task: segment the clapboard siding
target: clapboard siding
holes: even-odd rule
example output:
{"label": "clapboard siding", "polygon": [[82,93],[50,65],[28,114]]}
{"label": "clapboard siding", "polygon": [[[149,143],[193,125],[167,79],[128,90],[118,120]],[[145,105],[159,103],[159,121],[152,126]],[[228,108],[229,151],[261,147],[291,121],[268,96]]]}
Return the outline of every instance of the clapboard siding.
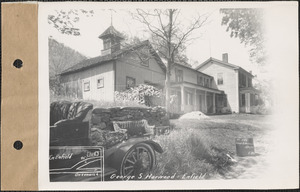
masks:
{"label": "clapboard siding", "polygon": [[[222,90],[226,93],[228,101],[228,103],[233,113],[234,112],[239,112],[239,100],[238,75],[238,71],[224,65],[214,63],[214,61],[210,62],[212,63],[207,64],[199,69],[199,71],[214,77],[216,84],[217,89]],[[218,77],[218,73],[222,73],[223,75],[223,85],[218,85],[217,83]]]}
{"label": "clapboard siding", "polygon": [[[61,79],[63,84],[68,84],[74,87],[77,82],[80,82],[82,93],[82,98],[85,100],[98,100],[113,101],[114,99],[114,78],[113,61],[109,61],[111,62],[104,63],[89,69],[83,70],[82,71],[66,75],[63,75]],[[97,88],[97,81],[99,78],[103,78],[104,82],[104,86],[101,88]],[[85,92],[84,87],[84,83],[89,81],[90,85],[90,90]]]}
{"label": "clapboard siding", "polygon": [[145,81],[158,84],[164,85],[165,78],[165,74],[161,67],[159,65],[155,60],[154,58],[150,58],[148,67],[141,64],[141,60],[133,53],[132,54],[128,54],[124,57],[121,58],[116,61],[116,91],[122,91],[126,89],[126,76],[130,77],[135,78],[136,84],[136,85],[145,83]]}

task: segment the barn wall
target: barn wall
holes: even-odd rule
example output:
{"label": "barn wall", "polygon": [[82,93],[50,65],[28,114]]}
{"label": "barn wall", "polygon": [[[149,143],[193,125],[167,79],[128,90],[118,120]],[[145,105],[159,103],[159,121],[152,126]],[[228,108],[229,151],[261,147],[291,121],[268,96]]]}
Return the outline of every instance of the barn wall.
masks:
{"label": "barn wall", "polygon": [[130,53],[132,54],[128,54],[122,58],[119,59],[116,63],[116,90],[118,91],[122,91],[126,89],[126,76],[135,78],[136,84],[136,85],[145,83],[145,81],[148,82],[157,84],[164,85],[165,79],[165,74],[161,67],[159,65],[155,60],[154,58],[150,58],[149,62],[149,66],[145,66],[141,64],[141,60],[139,58],[135,53]]}
{"label": "barn wall", "polygon": [[[61,80],[64,87],[67,95],[72,95],[72,92],[81,92],[77,94],[82,96],[78,98],[82,98],[85,100],[95,100],[102,101],[100,100],[110,101],[114,101],[114,77],[113,62],[109,62],[107,63],[98,65],[98,66],[89,69],[74,73],[61,76]],[[102,78],[104,83],[102,87],[98,87],[97,84],[98,79],[100,79]],[[89,90],[85,89],[85,84],[89,84]]]}

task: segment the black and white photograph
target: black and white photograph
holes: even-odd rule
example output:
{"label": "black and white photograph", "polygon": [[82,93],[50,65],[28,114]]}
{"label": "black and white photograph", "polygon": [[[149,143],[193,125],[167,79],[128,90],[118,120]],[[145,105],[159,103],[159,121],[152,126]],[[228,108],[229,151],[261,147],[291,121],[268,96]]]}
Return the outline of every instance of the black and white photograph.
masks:
{"label": "black and white photograph", "polygon": [[[180,189],[184,187],[195,189],[249,188],[258,189],[266,188],[291,187],[299,185],[299,171],[298,109],[288,107],[298,105],[299,97],[297,87],[298,47],[289,42],[298,42],[297,13],[297,4],[284,2],[278,3],[240,3],[236,2],[216,3],[141,3],[85,3],[66,2],[62,3],[41,3],[39,10],[39,98],[40,105],[39,134],[39,182],[44,189],[80,189],[84,190],[97,189],[110,189],[133,189],[135,185],[140,185],[139,189]],[[294,88],[295,100],[285,100],[284,95],[289,95]]]}

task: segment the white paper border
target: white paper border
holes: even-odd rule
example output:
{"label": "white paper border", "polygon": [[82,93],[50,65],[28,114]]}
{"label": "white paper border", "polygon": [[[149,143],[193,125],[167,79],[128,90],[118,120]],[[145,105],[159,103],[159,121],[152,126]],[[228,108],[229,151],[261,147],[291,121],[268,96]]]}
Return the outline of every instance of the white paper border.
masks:
{"label": "white paper border", "polygon": [[[298,57],[298,2],[184,2],[145,2],[141,3],[137,2],[108,2],[104,3],[86,2],[61,2],[57,3],[39,2],[39,72],[39,135],[38,158],[39,190],[148,190],[179,189],[276,189],[299,188],[299,98]],[[278,149],[278,154],[277,158],[274,162],[274,173],[265,179],[260,178],[251,180],[238,179],[240,180],[205,180],[191,181],[187,180],[169,181],[115,181],[111,182],[107,181],[103,182],[49,182],[49,162],[48,158],[49,154],[49,85],[48,62],[48,47],[47,14],[48,10],[54,7],[60,8],[78,6],[81,8],[89,8],[97,6],[101,6],[101,8],[130,9],[139,6],[147,9],[168,7],[169,8],[184,8],[198,6],[209,6],[220,5],[224,8],[257,7],[263,7],[274,10],[274,22],[275,30],[272,39],[275,41],[281,38],[285,38],[283,42],[275,43],[271,45],[273,53],[274,69],[274,74],[278,75],[278,91],[276,96],[279,108],[283,113],[279,116]],[[287,31],[280,31],[280,27],[290,29]],[[287,24],[282,16],[290,19]]]}

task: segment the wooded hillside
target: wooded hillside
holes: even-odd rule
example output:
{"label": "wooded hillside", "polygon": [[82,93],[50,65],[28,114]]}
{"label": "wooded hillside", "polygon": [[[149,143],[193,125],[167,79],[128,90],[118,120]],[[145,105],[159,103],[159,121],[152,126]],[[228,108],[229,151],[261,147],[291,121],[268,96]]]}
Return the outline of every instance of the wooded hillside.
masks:
{"label": "wooded hillside", "polygon": [[87,57],[69,47],[68,47],[54,39],[50,37],[48,40],[49,50],[49,72],[50,78],[52,78],[59,74],[64,70],[78,63],[83,60],[87,59]]}

